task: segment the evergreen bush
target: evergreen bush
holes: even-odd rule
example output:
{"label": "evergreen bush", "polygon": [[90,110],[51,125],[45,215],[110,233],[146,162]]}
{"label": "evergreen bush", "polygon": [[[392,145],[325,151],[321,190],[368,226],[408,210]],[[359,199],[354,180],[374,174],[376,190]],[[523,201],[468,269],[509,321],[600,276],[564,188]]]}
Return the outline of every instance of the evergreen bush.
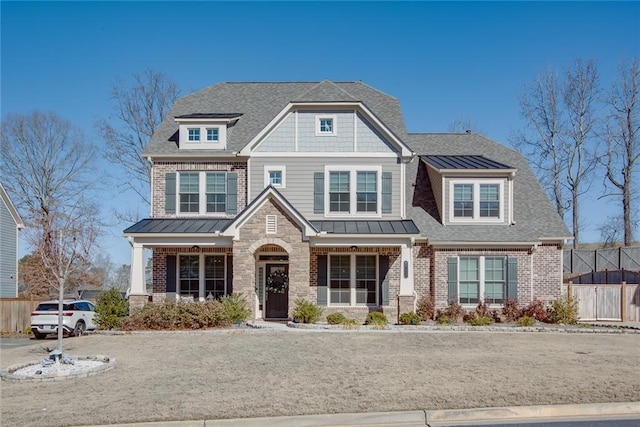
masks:
{"label": "evergreen bush", "polygon": [[128,302],[124,299],[119,291],[115,288],[110,288],[109,290],[101,292],[97,296],[95,308],[96,318],[96,322],[98,329],[104,329],[121,328],[123,319],[128,315]]}

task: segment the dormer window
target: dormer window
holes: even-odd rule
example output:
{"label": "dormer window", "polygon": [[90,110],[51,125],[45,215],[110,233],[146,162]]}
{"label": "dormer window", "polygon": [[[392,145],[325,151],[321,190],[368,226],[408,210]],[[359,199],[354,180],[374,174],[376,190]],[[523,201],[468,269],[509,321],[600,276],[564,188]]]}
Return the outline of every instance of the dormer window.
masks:
{"label": "dormer window", "polygon": [[174,119],[179,125],[178,140],[180,149],[207,149],[222,150],[226,148],[227,128],[234,125],[240,118],[243,114],[237,113],[195,113],[178,116]]}
{"label": "dormer window", "polygon": [[502,221],[503,213],[503,181],[473,180],[456,179],[451,181],[451,185],[450,190],[452,195],[451,216],[451,221]]}
{"label": "dormer window", "polygon": [[215,127],[217,128],[207,128],[207,142],[219,142],[219,128]]}
{"label": "dormer window", "polygon": [[188,131],[188,141],[191,142],[199,142],[200,140],[200,128],[189,128]]}
{"label": "dormer window", "polygon": [[336,115],[317,115],[316,118],[316,136],[334,136],[337,134],[336,129]]}

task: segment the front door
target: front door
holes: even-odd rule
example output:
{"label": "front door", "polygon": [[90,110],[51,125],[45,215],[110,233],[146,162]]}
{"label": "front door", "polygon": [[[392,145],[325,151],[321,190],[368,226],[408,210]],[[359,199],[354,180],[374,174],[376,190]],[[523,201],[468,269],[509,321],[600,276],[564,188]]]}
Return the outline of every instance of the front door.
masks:
{"label": "front door", "polygon": [[[265,318],[270,319],[288,319],[288,281],[283,277],[288,277],[288,264],[266,264],[265,285],[266,309],[266,314]],[[284,292],[276,292],[268,288],[282,289],[287,281]],[[269,287],[270,282],[273,284]]]}

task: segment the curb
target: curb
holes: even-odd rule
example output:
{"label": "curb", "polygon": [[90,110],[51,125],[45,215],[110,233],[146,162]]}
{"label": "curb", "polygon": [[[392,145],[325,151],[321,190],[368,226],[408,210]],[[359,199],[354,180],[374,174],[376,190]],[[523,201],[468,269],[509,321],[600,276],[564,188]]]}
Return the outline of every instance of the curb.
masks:
{"label": "curb", "polygon": [[373,427],[394,426],[401,427],[469,425],[483,423],[498,423],[532,421],[542,422],[563,419],[570,421],[582,418],[597,417],[636,417],[640,420],[640,402],[552,405],[505,407],[453,410],[440,410],[385,412],[329,414],[229,419],[177,421],[102,425],[102,427],[268,427],[336,427],[341,426],[364,427]]}

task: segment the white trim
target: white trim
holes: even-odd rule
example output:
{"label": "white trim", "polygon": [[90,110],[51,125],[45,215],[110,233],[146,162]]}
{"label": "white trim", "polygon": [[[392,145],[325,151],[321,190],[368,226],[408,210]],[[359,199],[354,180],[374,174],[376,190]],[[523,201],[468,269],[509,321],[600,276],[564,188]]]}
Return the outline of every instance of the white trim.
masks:
{"label": "white trim", "polygon": [[347,156],[352,156],[356,154],[366,155],[367,158],[396,158],[399,156],[395,153],[387,152],[370,152],[364,153],[342,152],[256,152],[251,153],[251,157],[274,157],[281,158],[285,157],[290,158],[308,158],[319,157],[317,158],[326,157],[336,157],[343,158]]}
{"label": "white trim", "polygon": [[[20,229],[25,228],[25,224],[12,201],[11,200],[3,185],[0,182],[0,198],[2,198],[6,206],[9,213],[16,224],[17,228]],[[16,251],[16,256],[18,253]]]}
{"label": "white trim", "polygon": [[[376,307],[380,305],[379,267],[379,253],[364,253],[342,252],[327,253],[327,307]],[[350,304],[338,303],[331,303],[331,256],[349,256],[350,260],[349,288],[350,292]],[[359,304],[356,302],[357,298],[356,256],[370,256],[375,257],[375,303],[369,303]]]}
{"label": "white trim", "polygon": [[530,242],[524,241],[520,242],[508,241],[503,242],[497,241],[481,241],[473,242],[451,241],[434,241],[426,239],[435,249],[462,248],[481,249],[489,247],[494,248],[528,248],[541,242]]}
{"label": "white trim", "polygon": [[357,139],[358,141],[357,127],[358,121],[357,112],[354,108],[353,112],[353,151],[357,153]]}
{"label": "white trim", "polygon": [[[381,211],[382,196],[381,192],[382,188],[382,166],[370,165],[355,166],[349,165],[325,165],[324,170],[324,204],[324,216],[328,218],[342,217],[375,218],[379,218],[382,216]],[[350,197],[349,204],[350,212],[330,212],[330,172],[349,172],[349,191]],[[357,172],[376,172],[376,191],[377,195],[376,206],[376,212],[357,212]]]}
{"label": "white trim", "polygon": [[[270,185],[277,188],[286,188],[286,166],[264,165],[264,186],[265,188]],[[281,172],[281,184],[275,184],[271,183],[270,176],[270,172]]]}
{"label": "white trim", "polygon": [[219,256],[223,257],[224,278],[223,280],[224,286],[223,291],[223,295],[227,295],[227,277],[228,273],[227,268],[227,254],[225,253],[217,254],[219,253],[184,253],[180,252],[176,254],[176,298],[181,298],[180,258],[182,256],[199,256],[198,281],[198,294],[199,292],[198,301],[205,301],[207,297],[206,289],[205,264],[205,256]]}
{"label": "white trim", "polygon": [[[401,161],[400,168],[400,216],[402,219],[406,219],[406,175],[405,177],[406,171],[406,163]],[[393,198],[393,191],[392,196]],[[393,205],[392,208],[393,211]]]}
{"label": "white trim", "polygon": [[[191,218],[195,216],[201,216],[219,219],[227,216],[226,212],[227,178],[228,171],[217,171],[213,170],[209,171],[196,171],[185,170],[176,172],[176,205],[175,209],[177,218]],[[225,177],[225,211],[221,212],[207,212],[206,187],[206,178],[207,174],[223,174]],[[198,204],[199,212],[184,212],[180,211],[180,176],[183,174],[198,174],[198,183],[199,187]]]}
{"label": "white trim", "polygon": [[[449,223],[500,223],[504,221],[505,196],[504,191],[504,180],[466,179],[450,179],[448,191],[449,191]],[[473,185],[473,217],[458,218],[454,216],[454,189],[455,185]],[[480,185],[498,185],[499,189],[499,215],[497,218],[493,217],[480,217]]]}
{"label": "white trim", "polygon": [[[501,254],[483,254],[481,255],[467,254],[462,255],[458,254],[456,256],[458,260],[457,265],[457,291],[458,303],[464,307],[476,307],[480,301],[484,301],[486,298],[486,276],[486,263],[485,265],[486,258],[501,258],[503,261],[502,266],[503,276],[502,297],[503,303],[489,303],[489,307],[492,308],[502,307],[506,296],[506,288],[508,285],[508,256]],[[460,302],[460,258],[478,258],[478,302],[474,303],[464,303]]]}
{"label": "white trim", "polygon": [[362,247],[403,247],[409,244],[411,235],[399,235],[395,234],[379,235],[365,235],[368,237],[364,237],[361,235],[345,235],[347,234],[334,237],[317,237],[310,239],[309,243],[311,247],[349,247],[353,246]]}
{"label": "white trim", "polygon": [[299,124],[298,120],[299,120],[298,110],[295,110],[294,113],[294,151],[297,152],[298,150],[298,141],[299,135],[298,137]]}
{"label": "white trim", "polygon": [[[315,114],[315,136],[326,137],[333,137],[337,136],[337,114]],[[331,120],[331,131],[321,131],[321,122],[324,120]]]}

